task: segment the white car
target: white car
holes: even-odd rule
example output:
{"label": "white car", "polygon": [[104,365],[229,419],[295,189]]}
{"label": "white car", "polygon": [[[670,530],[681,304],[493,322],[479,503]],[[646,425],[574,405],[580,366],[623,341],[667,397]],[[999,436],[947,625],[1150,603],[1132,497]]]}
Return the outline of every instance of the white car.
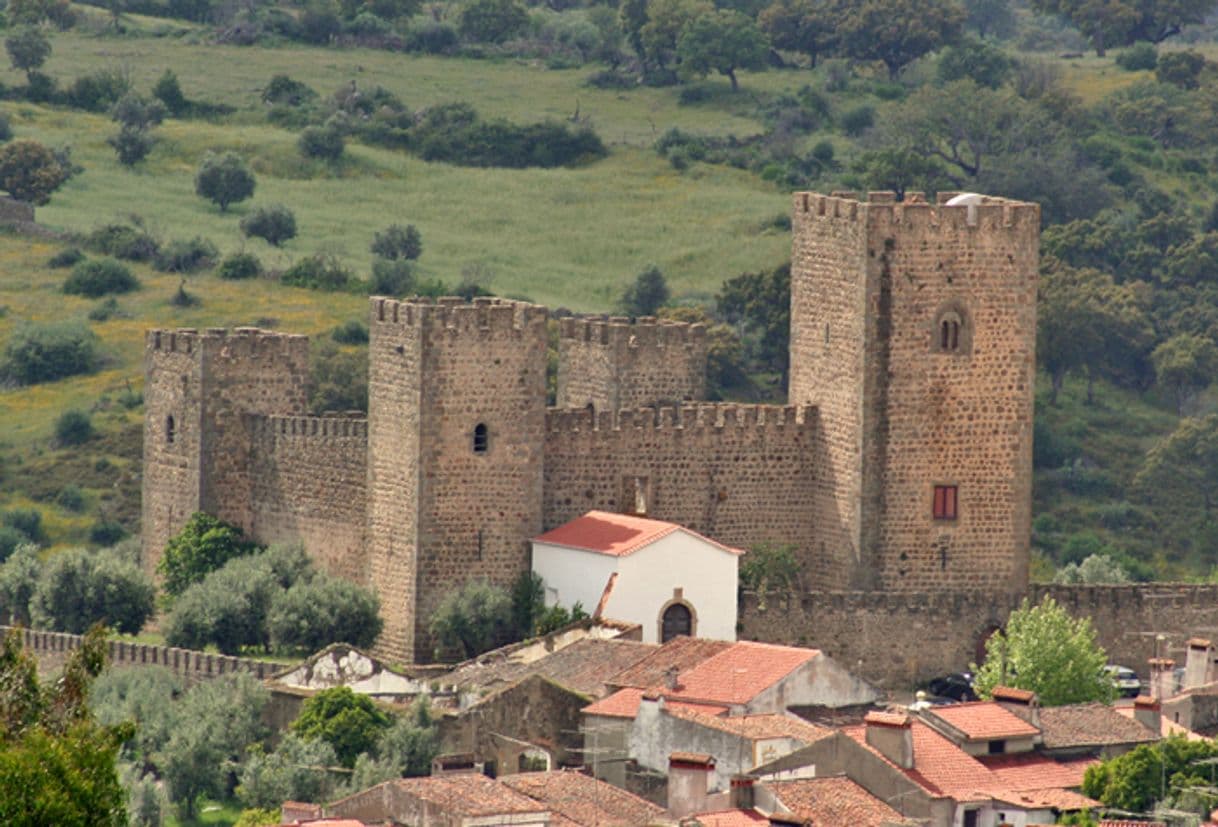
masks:
{"label": "white car", "polygon": [[1131,668],[1112,664],[1105,666],[1105,671],[1109,676],[1118,693],[1122,697],[1131,698],[1139,695],[1142,687],[1139,677]]}

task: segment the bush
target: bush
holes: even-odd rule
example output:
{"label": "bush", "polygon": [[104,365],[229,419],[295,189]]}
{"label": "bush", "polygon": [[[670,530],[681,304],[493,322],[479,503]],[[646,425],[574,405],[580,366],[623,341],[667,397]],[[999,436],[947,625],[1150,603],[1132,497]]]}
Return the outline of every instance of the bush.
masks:
{"label": "bush", "polygon": [[156,256],[155,267],[162,272],[185,273],[192,273],[202,269],[210,268],[219,254],[215,245],[203,237],[197,236],[189,240],[176,240],[163,247]]}
{"label": "bush", "polygon": [[279,74],[272,77],[266,88],[262,92],[261,98],[264,103],[285,105],[294,107],[318,98],[318,94],[304,83],[295,80],[284,74]]}
{"label": "bush", "polygon": [[181,116],[189,110],[190,104],[182,90],[176,74],[171,70],[167,69],[160,77],[152,88],[152,95],[161,102],[169,113],[175,116]]}
{"label": "bush", "polygon": [[436,55],[448,55],[455,51],[459,42],[459,37],[456,30],[451,24],[428,19],[411,26],[406,35],[405,48],[410,51]]}
{"label": "bush", "polygon": [[472,166],[517,168],[538,167],[546,168],[574,164],[604,157],[608,153],[601,139],[589,128],[571,128],[564,123],[548,122],[520,126],[503,120],[488,122],[480,120],[476,112],[466,104],[445,104],[427,110],[410,130],[411,145],[423,159]]}
{"label": "bush", "polygon": [[618,303],[618,308],[624,313],[631,316],[651,316],[670,299],[670,293],[663,275],[659,268],[653,265],[638,274],[634,282],[627,287]]}
{"label": "bush", "polygon": [[165,626],[166,639],[172,645],[198,649],[213,644],[226,654],[236,654],[245,646],[265,647],[269,642],[266,627],[266,618],[275,595],[282,589],[271,569],[255,555],[232,560],[189,587],[178,596]]}
{"label": "bush", "polygon": [[242,233],[247,237],[259,237],[276,247],[297,235],[297,226],[293,212],[284,204],[272,204],[255,208],[240,220],[239,225]]}
{"label": "bush", "polygon": [[347,34],[357,37],[375,37],[389,35],[393,30],[392,25],[384,19],[369,11],[362,11],[344,27]]}
{"label": "bush", "polygon": [[157,570],[164,578],[164,590],[171,595],[179,595],[190,585],[200,582],[210,573],[219,569],[231,559],[253,553],[260,547],[244,538],[241,529],[202,512],[196,512],[177,535],[169,539]]}
{"label": "bush", "polygon": [[1204,55],[1191,50],[1166,53],[1159,58],[1156,70],[1156,77],[1159,82],[1173,85],[1181,89],[1190,90],[1199,87],[1199,76],[1205,65]]}
{"label": "bush", "polygon": [[97,304],[88,311],[87,315],[88,321],[99,322],[104,322],[117,315],[119,311],[119,306],[116,299],[111,296],[104,301]]}
{"label": "bush", "polygon": [[458,25],[458,31],[462,39],[477,43],[500,43],[514,36],[524,30],[528,24],[528,13],[524,6],[514,0],[468,0],[461,10]]}
{"label": "bush", "polygon": [[612,90],[623,90],[638,87],[638,79],[633,76],[613,70],[601,70],[588,76],[584,84],[597,89]]}
{"label": "bush", "polygon": [[165,106],[160,101],[155,99],[151,101],[134,92],[128,92],[119,99],[110,110],[111,118],[126,128],[142,130],[161,124],[166,112]]}
{"label": "bush", "polygon": [[318,739],[330,744],[339,760],[346,767],[351,768],[360,754],[371,751],[384,731],[390,728],[394,720],[383,711],[366,695],[356,695],[349,686],[342,686],[323,690],[305,700],[300,713],[291,726],[291,732],[305,739]]}
{"label": "bush", "polygon": [[368,411],[368,355],[343,351],[330,342],[319,342],[312,355],[310,370],[309,393],[309,411],[316,415],[331,411]]}
{"label": "bush", "polygon": [[58,101],[59,96],[57,82],[53,77],[41,72],[31,72],[27,77],[27,82],[25,94],[27,100],[37,103],[53,103]]}
{"label": "bush", "polygon": [[116,70],[104,70],[79,77],[75,80],[67,95],[71,105],[94,112],[105,112],[117,103],[130,89],[130,82],[124,74]]}
{"label": "bush", "polygon": [[83,511],[86,505],[86,498],[81,488],[77,485],[71,483],[66,485],[61,489],[56,497],[56,503],[61,507],[67,510],[75,513],[79,513]]}
{"label": "bush", "polygon": [[1153,44],[1145,42],[1139,42],[1117,54],[1114,61],[1117,66],[1127,71],[1135,71],[1154,70],[1158,63],[1158,56],[1157,49]]}
{"label": "bush", "polygon": [[90,232],[86,239],[86,245],[93,251],[129,261],[152,261],[159,250],[159,242],[141,227],[128,224],[115,223],[100,226]]}
{"label": "bush", "polygon": [[229,280],[239,280],[253,278],[260,276],[263,270],[260,260],[253,253],[237,252],[225,257],[220,263],[217,273],[221,278]]}
{"label": "bush", "polygon": [[40,543],[44,541],[45,537],[42,527],[42,513],[34,508],[13,508],[0,513],[0,524],[20,532],[30,543]]}
{"label": "bush", "polygon": [[90,530],[90,542],[101,547],[110,547],[127,537],[127,531],[120,523],[110,520],[103,519],[93,524]]}
{"label": "bush", "polygon": [[82,549],[72,549],[56,555],[47,562],[30,602],[30,609],[33,621],[43,628],[80,635],[98,622],[127,634],[137,634],[154,611],[155,586],[137,566],[110,553],[91,553]]}
{"label": "bush", "polygon": [[370,295],[401,297],[414,293],[417,283],[413,261],[405,260],[379,259],[374,259],[369,286]]}
{"label": "bush", "polygon": [[97,365],[97,336],[82,324],[75,321],[43,324],[25,324],[11,334],[5,347],[3,357],[0,361],[0,375],[15,383],[26,384],[48,381],[92,371]]}
{"label": "bush", "polygon": [[[13,555],[17,548],[29,544],[29,540],[23,533],[10,526],[0,525],[0,563],[4,563]],[[1,589],[0,591],[0,620],[6,619],[10,610],[6,603]]]}
{"label": "bush", "polygon": [[483,581],[470,581],[461,588],[445,596],[430,619],[429,630],[437,645],[436,657],[440,662],[456,654],[458,659],[470,658],[508,642],[513,636],[512,604],[509,595],[502,589]]}
{"label": "bush", "polygon": [[76,409],[70,409],[61,414],[56,421],[54,430],[57,443],[61,446],[76,446],[82,444],[92,438],[95,434],[90,415],[86,412]]}
{"label": "bush", "polygon": [[387,259],[404,259],[413,260],[419,258],[422,252],[421,235],[414,225],[404,225],[394,224],[387,227],[382,231],[376,232],[370,250],[376,256]]}
{"label": "bush", "polygon": [[281,283],[291,286],[330,291],[345,289],[352,279],[352,274],[333,255],[317,254],[302,259],[293,264],[281,277]]}
{"label": "bush", "polygon": [[133,166],[146,158],[155,144],[155,140],[146,129],[125,126],[117,133],[107,138],[106,142],[114,149],[118,161],[124,166]]}
{"label": "bush", "polygon": [[267,620],[267,627],[273,645],[277,648],[288,648],[314,652],[331,643],[342,642],[366,649],[374,644],[382,628],[379,612],[379,602],[373,593],[348,581],[318,575],[311,581],[297,583],[274,599]]}
{"label": "bush", "polygon": [[323,1],[315,2],[306,7],[299,17],[300,33],[301,38],[307,42],[320,45],[326,45],[341,32],[341,21],[331,6]]}
{"label": "bush", "polygon": [[69,247],[59,251],[50,258],[47,262],[48,268],[61,269],[73,266],[85,258],[84,253],[79,249],[75,247]]}
{"label": "bush", "polygon": [[331,338],[340,344],[357,345],[369,343],[369,331],[365,324],[357,320],[351,320],[334,328],[331,333]]}
{"label": "bush", "polygon": [[61,154],[34,140],[20,139],[3,145],[0,149],[0,187],[14,199],[36,205],[48,204],[51,194],[63,184],[72,174],[70,166],[62,162]]}
{"label": "bush", "polygon": [[229,205],[246,199],[253,195],[256,184],[255,177],[243,159],[235,153],[227,152],[221,154],[209,153],[204,159],[196,173],[195,180],[196,193],[200,196],[216,203],[222,212],[226,212]]}
{"label": "bush", "polygon": [[857,137],[874,125],[875,111],[872,106],[863,104],[847,110],[841,114],[839,122],[843,132],[850,137]]}
{"label": "bush", "polygon": [[82,261],[75,266],[61,288],[65,294],[97,298],[105,295],[126,293],[138,288],[139,284],[128,268],[114,259],[104,258]]}
{"label": "bush", "polygon": [[306,127],[301,133],[298,140],[298,147],[302,154],[307,157],[329,161],[334,161],[342,156],[344,149],[344,141],[342,133],[336,126],[331,125]]}

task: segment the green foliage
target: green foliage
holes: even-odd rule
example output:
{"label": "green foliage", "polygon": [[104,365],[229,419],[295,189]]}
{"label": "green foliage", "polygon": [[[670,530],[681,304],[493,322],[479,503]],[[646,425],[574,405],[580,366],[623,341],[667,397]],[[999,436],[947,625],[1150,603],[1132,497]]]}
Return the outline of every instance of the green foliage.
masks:
{"label": "green foliage", "polygon": [[1176,400],[1177,413],[1182,416],[1186,405],[1196,393],[1209,385],[1218,367],[1218,349],[1210,338],[1188,333],[1179,333],[1159,345],[1150,355],[1159,382],[1171,388]]}
{"label": "green foliage", "polygon": [[221,261],[217,270],[217,274],[220,278],[228,280],[241,280],[259,277],[263,271],[261,262],[254,254],[245,252],[236,252],[227,256]]}
{"label": "green foliage", "polygon": [[115,151],[117,159],[122,165],[131,167],[145,159],[155,145],[155,140],[146,129],[123,126],[119,132],[108,137],[106,141]]}
{"label": "green foliage", "polygon": [[368,360],[366,352],[353,352],[337,348],[332,343],[318,342],[311,353],[309,393],[309,409],[315,415],[330,412],[358,411],[366,413],[368,406]]}
{"label": "green foliage", "polygon": [[29,139],[18,139],[3,145],[0,149],[0,187],[16,200],[42,206],[49,202],[51,194],[67,180],[68,174],[52,151],[39,142]]}
{"label": "green foliage", "polygon": [[305,84],[292,78],[285,74],[278,74],[273,76],[261,94],[261,100],[268,104],[281,104],[296,107],[316,99],[318,96],[316,92]]}
{"label": "green foliage", "polygon": [[70,267],[85,259],[84,253],[78,247],[69,247],[57,251],[47,262],[47,267],[51,268],[60,269]]}
{"label": "green foliage", "polygon": [[132,291],[139,287],[139,283],[127,267],[114,259],[105,258],[82,261],[75,265],[62,287],[63,293],[71,295],[80,295],[90,298],[97,298],[111,294],[120,294]]}
{"label": "green foliage", "polygon": [[44,382],[93,371],[98,364],[97,337],[87,327],[77,322],[58,322],[42,324],[25,323],[17,327],[9,336],[0,361],[0,375],[9,381],[21,384]]}
{"label": "green foliage", "polygon": [[392,260],[415,260],[419,258],[422,252],[421,234],[414,225],[407,225],[393,224],[375,233],[370,249],[373,254],[380,258]]}
{"label": "green foliage", "polygon": [[177,714],[173,701],[184,691],[181,680],[164,666],[150,666],[138,669],[113,669],[103,672],[92,687],[89,698],[89,706],[96,719],[104,725],[115,726],[127,721],[136,721],[138,725],[132,737],[123,746],[123,757],[127,760],[143,764],[151,763],[167,743],[176,723]]}
{"label": "green foliage", "polygon": [[[901,0],[895,3],[884,0],[863,0],[840,16],[838,34],[844,54],[856,60],[879,60],[887,67],[890,78],[894,78],[910,62],[958,38],[965,17],[959,6],[949,0]],[[903,25],[894,27],[891,23],[895,19],[903,20]]]}
{"label": "green foliage", "polygon": [[232,827],[272,827],[281,823],[281,813],[279,808],[264,809],[258,808],[250,808],[242,811],[239,817]]}
{"label": "green foliage", "polygon": [[786,388],[789,368],[790,287],[790,264],[785,264],[777,268],[755,273],[745,273],[725,281],[715,299],[719,314],[726,322],[742,330],[746,355],[761,370],[777,372],[780,376],[779,388]]}
{"label": "green foliage", "polygon": [[1114,59],[1115,64],[1126,71],[1152,71],[1156,69],[1159,58],[1157,49],[1152,43],[1140,42],[1122,50]]}
{"label": "green foliage", "polygon": [[[21,540],[0,567],[0,618],[10,625],[30,625],[29,605],[41,575],[42,565],[38,556],[37,547],[29,542],[18,532]],[[11,528],[6,526],[3,530],[16,532]]]}
{"label": "green foliage", "polygon": [[164,106],[168,113],[176,117],[180,117],[188,112],[190,108],[190,103],[184,94],[177,76],[171,69],[167,69],[158,79],[152,89],[152,94]]}
{"label": "green foliage", "polygon": [[62,488],[56,497],[56,503],[63,508],[71,512],[80,513],[85,509],[86,503],[86,498],[84,493],[78,485],[70,483]]}
{"label": "green foliage", "polygon": [[1130,579],[1129,574],[1121,564],[1107,555],[1093,554],[1088,556],[1080,563],[1069,563],[1054,575],[1053,582],[1063,584],[1102,585],[1127,583]]}
{"label": "green foliage", "polygon": [[294,733],[287,733],[273,752],[266,753],[257,745],[251,748],[240,774],[240,781],[236,791],[237,797],[246,807],[272,809],[287,801],[324,802],[331,799],[335,784],[329,770],[338,762],[334,750],[328,742],[319,738],[306,738]]}
{"label": "green foliage", "polygon": [[764,543],[753,547],[745,554],[739,568],[739,578],[741,587],[763,595],[767,592],[794,591],[801,588],[800,567],[793,546]]}
{"label": "green foliage", "polygon": [[80,634],[99,622],[128,634],[137,634],[154,610],[155,586],[138,567],[107,552],[94,553],[81,549],[71,549],[55,555],[44,566],[30,604],[31,619],[42,628]]}
{"label": "green foliage", "polygon": [[520,168],[574,165],[605,157],[607,151],[601,139],[588,127],[572,128],[565,124],[551,121],[527,125],[516,125],[503,120],[483,121],[469,104],[456,103],[436,106],[422,112],[409,129],[409,146],[426,161],[439,161],[467,166]]}
{"label": "green foliage", "polygon": [[298,232],[294,213],[284,204],[271,204],[255,208],[238,222],[242,233],[247,237],[256,237],[264,239],[273,246],[278,247],[284,242],[295,237]]}
{"label": "green foliage", "polygon": [[1107,807],[1139,812],[1150,812],[1157,803],[1166,802],[1185,788],[1197,785],[1209,785],[1209,769],[1198,765],[1201,761],[1218,757],[1218,745],[1209,740],[1189,741],[1180,736],[1172,736],[1154,744],[1143,744],[1124,754],[1087,768],[1082,787],[1083,793],[1098,800]]}
{"label": "green foliage", "polygon": [[1015,13],[1009,0],[964,0],[963,5],[966,15],[965,25],[975,30],[978,37],[983,39],[990,36],[1001,39],[1007,38],[1014,34],[1016,27]]}
{"label": "green foliage", "polygon": [[1184,26],[1201,22],[1213,7],[1211,0],[1180,0],[1176,2],[1155,2],[1137,3],[1130,0],[1114,0],[1108,3],[1092,3],[1085,0],[1034,0],[1031,5],[1035,11],[1060,17],[1072,24],[1091,44],[1098,56],[1103,56],[1107,48],[1119,45],[1128,45],[1141,40],[1156,44],[1179,32]]}
{"label": "green foliage", "polygon": [[546,635],[563,628],[573,623],[587,618],[588,614],[583,607],[582,603],[577,601],[569,610],[565,607],[556,604],[544,610],[535,620],[533,634],[540,636]]}
{"label": "green foliage", "polygon": [[418,285],[414,263],[406,259],[390,259],[378,258],[373,261],[371,277],[369,281],[369,294],[398,297],[410,295],[415,292]]}
{"label": "green foliage", "polygon": [[635,317],[654,316],[657,310],[669,301],[670,292],[665,279],[659,268],[653,265],[640,272],[632,283],[624,292],[618,303],[618,309],[625,314]]}
{"label": "green foliage", "polygon": [[452,655],[462,658],[470,658],[508,642],[512,637],[513,627],[512,604],[510,597],[504,590],[483,580],[471,580],[459,589],[446,595],[430,618],[429,631],[437,644],[436,656],[438,660],[446,660]]}
{"label": "green foliage", "polygon": [[57,419],[55,425],[55,437],[60,446],[76,446],[82,444],[92,438],[95,433],[90,415],[86,412],[78,409],[69,409],[61,414]]}
{"label": "green foliage", "polygon": [[367,325],[360,321],[353,319],[335,327],[331,332],[331,339],[339,344],[354,345],[368,344],[369,340],[369,333]]}
{"label": "green foliage", "polygon": [[383,626],[379,614],[379,602],[373,593],[346,580],[317,575],[310,581],[298,582],[274,598],[267,620],[267,626],[272,644],[279,649],[292,649],[314,652],[331,643],[342,642],[365,648],[372,647]]}
{"label": "green foliage", "polygon": [[247,199],[253,195],[256,183],[254,175],[242,158],[234,152],[208,153],[198,168],[195,178],[195,190],[198,195],[217,204],[222,212],[226,212],[230,205]]}
{"label": "green foliage", "polygon": [[310,126],[301,131],[298,141],[298,148],[304,157],[319,159],[332,162],[338,160],[343,154],[345,147],[342,131],[336,125],[328,124],[320,126]]}
{"label": "green foliage", "polygon": [[875,115],[875,108],[868,104],[860,104],[842,112],[838,120],[838,124],[844,134],[853,137],[859,137],[874,125]]}
{"label": "green foliage", "polygon": [[73,106],[93,112],[106,112],[130,91],[130,80],[123,71],[108,69],[77,77],[67,92],[67,98]]}
{"label": "green foliage", "polygon": [[358,756],[372,749],[382,735],[393,724],[393,719],[383,711],[366,695],[357,695],[349,687],[344,686],[320,691],[305,701],[298,716],[291,726],[291,732],[304,739],[319,739],[330,745],[340,763],[346,767],[353,767]]}
{"label": "green foliage", "polygon": [[776,0],[758,15],[759,26],[769,37],[775,48],[804,53],[808,56],[811,67],[815,68],[819,57],[837,46],[837,24],[839,5],[832,0]]}
{"label": "green foliage", "polygon": [[[1214,520],[1214,508],[1218,503],[1218,415],[1212,414],[1201,418],[1182,419],[1173,432],[1154,445],[1147,454],[1134,480],[1140,501],[1156,508],[1163,519],[1178,524],[1185,533],[1204,536],[1212,527]],[[1203,543],[1206,562],[1213,562],[1210,543]]]}
{"label": "green foliage", "polygon": [[280,589],[272,572],[258,560],[261,554],[234,559],[183,591],[174,602],[172,612],[163,624],[163,632],[169,645],[199,650],[213,644],[225,654],[238,654],[243,647],[269,647],[266,620],[274,597]]}
{"label": "green foliage", "polygon": [[34,26],[27,26],[17,30],[5,39],[5,46],[13,69],[26,73],[28,80],[29,75],[43,65],[52,52],[51,43],[42,30]]}
{"label": "green foliage", "polygon": [[1002,49],[984,42],[965,40],[947,47],[940,54],[936,69],[939,80],[945,82],[968,79],[980,86],[996,89],[1003,85],[1011,73],[1013,66],[1012,61]]}
{"label": "green foliage", "polygon": [[132,223],[111,223],[96,227],[87,235],[86,244],[91,250],[121,259],[133,261],[148,261],[153,259],[159,250],[159,241],[143,228],[142,219],[133,216]]}
{"label": "green foliage", "polygon": [[155,266],[158,271],[187,274],[210,268],[219,255],[217,247],[209,240],[200,236],[196,236],[188,240],[174,240],[163,246],[158,252],[155,258]]}
{"label": "green foliage", "polygon": [[682,30],[677,43],[677,55],[682,73],[703,76],[713,70],[728,77],[734,91],[739,87],[736,71],[740,69],[761,69],[765,68],[769,45],[765,36],[752,20],[739,12],[731,9],[725,9],[695,18]]}
{"label": "green foliage", "polygon": [[1167,52],[1159,59],[1155,68],[1156,72],[1156,79],[1161,83],[1166,83],[1185,90],[1197,89],[1199,85],[1199,77],[1206,64],[1204,56],[1197,52],[1189,50]]}
{"label": "green foliage", "polygon": [[1041,603],[1032,605],[1026,597],[1009,617],[1005,628],[992,635],[986,643],[986,658],[980,666],[972,665],[976,675],[974,688],[981,697],[988,698],[994,687],[999,685],[1030,690],[1037,694],[1042,705],[1051,706],[1097,701],[1110,702],[1114,694],[1114,687],[1104,671],[1107,659],[1106,653],[1096,642],[1095,631],[1088,618],[1073,618],[1050,597],[1045,596]]}
{"label": "green foliage", "polygon": [[541,576],[530,570],[521,574],[513,583],[510,593],[511,609],[511,623],[519,636],[526,637],[533,635],[537,620],[546,612],[544,582]]}
{"label": "green foliage", "polygon": [[526,9],[516,0],[468,0],[461,9],[458,24],[458,32],[463,39],[478,43],[499,43],[520,33],[528,25],[528,15]]}
{"label": "green foliage", "polygon": [[350,286],[353,276],[337,257],[325,254],[316,254],[298,260],[281,275],[280,282],[289,286],[328,291],[342,290]]}
{"label": "green foliage", "polygon": [[163,587],[168,594],[178,596],[190,585],[202,581],[206,575],[220,568],[231,559],[253,553],[259,548],[255,544],[245,539],[240,529],[202,512],[195,512],[179,533],[169,540],[157,570],[163,577]]}
{"label": "green foliage", "polygon": [[150,100],[137,93],[129,91],[120,98],[110,110],[111,118],[125,128],[142,130],[151,128],[161,123],[166,113],[166,107],[157,99]]}
{"label": "green foliage", "polygon": [[20,532],[29,542],[38,543],[45,540],[45,535],[42,525],[42,513],[34,508],[14,508],[0,512],[0,524],[14,529]]}

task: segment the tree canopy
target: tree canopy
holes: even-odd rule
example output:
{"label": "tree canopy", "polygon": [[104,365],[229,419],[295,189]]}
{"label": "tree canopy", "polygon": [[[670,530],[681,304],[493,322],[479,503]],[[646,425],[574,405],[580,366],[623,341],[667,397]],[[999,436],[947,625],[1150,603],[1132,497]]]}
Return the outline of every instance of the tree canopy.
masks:
{"label": "tree canopy", "polygon": [[954,40],[959,36],[965,17],[963,10],[951,0],[862,0],[858,3],[847,5],[839,19],[838,33],[844,53],[857,60],[877,60],[883,62],[893,79],[910,62]]}
{"label": "tree canopy", "polygon": [[17,139],[0,147],[0,187],[16,200],[42,206],[49,202],[51,194],[67,180],[68,173],[52,151],[37,141],[29,139]]}
{"label": "tree canopy", "polygon": [[764,69],[769,45],[765,36],[753,21],[738,11],[726,9],[697,17],[684,28],[678,39],[677,52],[682,72],[703,75],[713,70],[729,78],[733,91],[738,90],[739,85],[736,73],[738,69]]}
{"label": "tree canopy", "polygon": [[207,574],[220,568],[230,559],[257,551],[257,545],[247,540],[239,528],[203,512],[195,512],[179,533],[169,540],[157,569],[164,578],[163,587],[170,595],[179,595],[190,585],[201,581]]}
{"label": "tree canopy", "polygon": [[1088,618],[1074,618],[1047,595],[1039,604],[1031,604],[1027,597],[1008,618],[1005,628],[994,633],[987,642],[985,660],[980,666],[974,665],[976,675],[974,686],[979,696],[988,698],[994,687],[999,685],[1029,690],[1037,693],[1042,705],[1053,706],[1094,701],[1110,701],[1114,695],[1114,686],[1103,669],[1107,662],[1106,652],[1096,643],[1096,633]]}
{"label": "tree canopy", "polygon": [[253,195],[256,184],[256,179],[246,163],[240,156],[232,152],[226,152],[221,154],[209,153],[200,164],[195,177],[195,188],[198,195],[216,203],[222,212],[226,212],[230,205],[247,199]]}
{"label": "tree canopy", "polygon": [[342,686],[321,691],[305,701],[298,716],[291,726],[291,731],[302,738],[322,740],[333,748],[334,755],[345,767],[353,767],[358,756],[373,749],[383,732],[391,727],[394,719],[381,709],[366,695],[354,693],[350,687]]}

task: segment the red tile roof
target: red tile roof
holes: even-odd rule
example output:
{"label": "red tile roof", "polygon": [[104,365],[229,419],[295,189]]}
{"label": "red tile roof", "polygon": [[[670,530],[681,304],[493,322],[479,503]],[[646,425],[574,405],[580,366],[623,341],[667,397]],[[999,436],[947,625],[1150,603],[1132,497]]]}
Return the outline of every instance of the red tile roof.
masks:
{"label": "red tile roof", "polygon": [[607,680],[608,684],[615,686],[647,688],[662,685],[668,672],[673,669],[679,674],[712,656],[733,646],[730,642],[680,636],[674,638]]}
{"label": "red tile roof", "polygon": [[[642,689],[628,687],[617,692],[586,707],[581,710],[584,714],[633,719],[637,715],[639,704],[646,691]],[[705,715],[718,715],[728,712],[728,707],[719,705],[685,702],[678,700],[666,699],[666,709],[688,709],[695,710]]]}
{"label": "red tile roof", "polygon": [[752,827],[759,824],[769,825],[769,819],[752,809],[734,809],[695,814],[694,818],[704,827]]}
{"label": "red tile roof", "polygon": [[978,701],[940,706],[926,710],[925,714],[933,725],[936,718],[963,733],[966,739],[973,741],[1035,736],[1040,733],[1037,728],[993,701]]}
{"label": "red tile roof", "polygon": [[1114,708],[1101,703],[1090,703],[1055,707],[1041,708],[1039,720],[1044,749],[1053,749],[1079,747],[1096,747],[1121,744],[1154,742],[1160,738],[1159,733],[1153,732],[1139,722],[1126,717]]}
{"label": "red tile roof", "polygon": [[1038,753],[1019,754],[996,756],[984,756],[979,759],[995,776],[1003,787],[1013,791],[1040,790],[1052,788],[1076,788],[1081,786],[1085,770],[1099,760],[1090,758],[1059,762]]}
{"label": "red tile roof", "polygon": [[686,700],[716,703],[746,704],[801,666],[819,655],[819,650],[781,646],[741,640],[678,676],[678,685],[675,691],[665,693]]}
{"label": "red tile roof", "polygon": [[770,783],[766,784],[785,808],[800,818],[809,820],[816,825],[849,825],[853,827],[879,827],[886,823],[903,821],[901,814],[847,777],[824,777]]}
{"label": "red tile roof", "polygon": [[[967,754],[952,742],[918,719],[912,723],[912,735],[914,746],[914,768],[900,770],[912,781],[934,796],[947,796],[960,801],[974,801],[984,797],[977,794],[995,786],[995,779],[988,769],[975,758]],[[844,728],[845,734],[877,755],[883,757],[879,751],[867,745],[865,735],[866,725]],[[895,767],[894,762],[883,759]]]}
{"label": "red tile roof", "polygon": [[534,541],[615,556],[628,555],[678,530],[695,537],[733,554],[743,554],[742,550],[728,547],[677,524],[631,515],[593,510],[565,524],[534,538]]}
{"label": "red tile roof", "polygon": [[1050,809],[1062,811],[1073,811],[1096,808],[1101,803],[1075,791],[1057,788],[1049,789],[999,793],[995,794],[994,799],[1029,809]]}
{"label": "red tile roof", "polygon": [[664,812],[663,808],[621,789],[575,771],[564,771],[524,773],[503,776],[500,780],[509,787],[543,804],[552,814],[551,827],[629,827],[648,823],[656,819]]}
{"label": "red tile roof", "polygon": [[487,816],[546,812],[546,808],[533,799],[519,793],[496,780],[478,773],[457,774],[403,779],[388,782],[407,794],[433,803],[450,814],[466,816]]}
{"label": "red tile roof", "polygon": [[995,686],[991,691],[991,698],[996,701],[1010,701],[1026,705],[1032,702],[1036,697],[1035,692],[1028,690],[1011,687],[999,686]]}
{"label": "red tile roof", "polygon": [[809,744],[832,735],[834,730],[818,726],[786,714],[765,714],[730,716],[711,715],[702,710],[666,704],[665,711],[668,715],[753,741],[777,738],[791,738]]}

